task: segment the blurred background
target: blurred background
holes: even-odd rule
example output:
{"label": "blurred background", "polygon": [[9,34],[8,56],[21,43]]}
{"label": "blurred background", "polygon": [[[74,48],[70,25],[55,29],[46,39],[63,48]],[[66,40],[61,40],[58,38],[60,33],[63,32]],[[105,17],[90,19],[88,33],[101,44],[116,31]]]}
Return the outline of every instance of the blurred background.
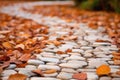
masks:
{"label": "blurred background", "polygon": [[103,11],[108,11],[113,12],[120,13],[120,0],[0,0],[0,2],[1,4],[7,2],[7,3],[12,2],[24,2],[27,1],[25,2],[32,1],[34,2],[35,1],[74,1],[77,8],[78,6],[79,9],[88,10]]}

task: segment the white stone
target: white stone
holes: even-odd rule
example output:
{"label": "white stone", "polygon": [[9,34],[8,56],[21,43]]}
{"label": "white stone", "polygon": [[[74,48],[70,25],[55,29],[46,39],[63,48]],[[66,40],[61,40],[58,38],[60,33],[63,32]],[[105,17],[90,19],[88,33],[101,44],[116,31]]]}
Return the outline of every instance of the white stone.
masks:
{"label": "white stone", "polygon": [[77,69],[78,72],[95,72],[97,70],[95,69]]}
{"label": "white stone", "polygon": [[94,48],[88,46],[84,46],[80,48],[84,50],[90,50]]}
{"label": "white stone", "polygon": [[111,44],[112,43],[104,42],[95,42],[94,41],[93,46],[110,46]]}
{"label": "white stone", "polygon": [[51,65],[39,65],[38,68],[42,70],[51,69],[60,70],[60,67],[59,66]]}
{"label": "white stone", "polygon": [[78,53],[76,52],[80,53],[83,53],[85,51],[81,49],[72,49],[72,52]]}
{"label": "white stone", "polygon": [[59,59],[55,58],[44,57],[38,56],[36,57],[42,61],[47,62],[51,62],[58,63],[59,61]]}
{"label": "white stone", "polygon": [[33,70],[36,69],[37,67],[33,65],[26,65],[25,68],[30,69],[32,70],[33,68]]}
{"label": "white stone", "polygon": [[100,77],[100,79],[98,80],[112,80],[112,78],[110,77]]}
{"label": "white stone", "polygon": [[36,74],[31,71],[31,70],[21,70],[17,72],[20,73],[28,76],[28,77],[36,75]]}
{"label": "white stone", "polygon": [[89,67],[93,68],[97,68],[99,66],[103,64],[107,64],[107,62],[101,59],[102,60],[98,59],[92,59],[88,61],[89,63],[89,65],[88,63]]}
{"label": "white stone", "polygon": [[56,77],[58,78],[67,80],[71,79],[73,74],[64,72],[60,72],[58,76]]}
{"label": "white stone", "polygon": [[31,79],[29,80],[62,80],[60,79],[54,78],[44,77],[31,77]]}
{"label": "white stone", "polygon": [[0,74],[5,77],[6,77],[12,74],[18,73],[14,70],[5,70]]}
{"label": "white stone", "polygon": [[61,72],[62,70],[62,72],[73,73],[77,73],[77,71],[73,69],[69,68],[62,68]]}
{"label": "white stone", "polygon": [[74,62],[63,63],[59,64],[59,66],[69,68],[76,68],[74,69],[82,67],[86,65],[87,65],[87,63],[83,61],[72,61]]}
{"label": "white stone", "polygon": [[98,80],[98,76],[94,73],[90,72],[87,72],[87,80]]}
{"label": "white stone", "polygon": [[71,55],[71,56],[64,59],[65,60],[84,60],[86,59],[82,57],[77,55]]}
{"label": "white stone", "polygon": [[44,62],[39,60],[31,59],[27,61],[27,63],[33,65],[37,65],[44,64]]}
{"label": "white stone", "polygon": [[90,53],[84,53],[84,57],[88,57],[86,58],[91,57],[94,56]]}
{"label": "white stone", "polygon": [[8,67],[8,69],[12,69],[16,68],[16,64],[10,64]]}

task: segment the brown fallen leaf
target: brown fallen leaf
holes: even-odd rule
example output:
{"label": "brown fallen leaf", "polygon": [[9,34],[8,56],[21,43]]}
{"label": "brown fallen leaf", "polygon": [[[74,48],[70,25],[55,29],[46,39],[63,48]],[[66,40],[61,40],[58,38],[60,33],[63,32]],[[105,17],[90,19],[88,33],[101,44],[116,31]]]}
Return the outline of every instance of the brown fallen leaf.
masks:
{"label": "brown fallen leaf", "polygon": [[39,69],[35,69],[37,70],[33,70],[31,71],[41,76],[43,76],[43,72]]}
{"label": "brown fallen leaf", "polygon": [[72,52],[72,49],[67,49],[65,52],[67,53]]}
{"label": "brown fallen leaf", "polygon": [[60,54],[64,54],[64,52],[62,51],[58,51],[55,53]]}
{"label": "brown fallen leaf", "polygon": [[5,55],[0,55],[0,61],[9,61],[10,59],[11,58]]}
{"label": "brown fallen leaf", "polygon": [[23,74],[15,73],[17,74],[13,74],[9,76],[8,80],[26,80],[27,76]]}
{"label": "brown fallen leaf", "polygon": [[17,60],[23,61],[27,61],[29,58],[30,60],[31,54],[24,54]]}

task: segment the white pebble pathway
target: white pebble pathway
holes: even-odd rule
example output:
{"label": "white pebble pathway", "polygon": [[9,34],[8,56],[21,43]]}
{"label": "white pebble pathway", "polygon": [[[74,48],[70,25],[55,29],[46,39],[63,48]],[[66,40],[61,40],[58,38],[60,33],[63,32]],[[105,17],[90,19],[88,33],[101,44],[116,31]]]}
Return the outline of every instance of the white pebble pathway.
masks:
{"label": "white pebble pathway", "polygon": [[[24,74],[28,76],[28,80],[75,80],[77,79],[72,79],[72,75],[75,73],[82,72],[86,72],[88,76],[87,75],[87,80],[120,80],[120,76],[114,73],[119,70],[119,66],[113,64],[112,57],[113,57],[111,53],[118,50],[116,46],[110,43],[100,42],[95,42],[95,40],[99,39],[103,40],[107,40],[111,41],[107,34],[104,34],[102,33],[105,29],[101,27],[100,27],[96,30],[94,30],[88,27],[86,24],[73,22],[67,22],[57,17],[43,16],[40,14],[31,14],[20,9],[24,7],[27,8],[32,8],[32,6],[37,5],[44,5],[63,4],[68,4],[68,3],[73,5],[73,3],[71,2],[61,2],[57,1],[59,2],[42,2],[26,3],[16,4],[12,6],[7,6],[2,8],[0,12],[9,14],[9,15],[22,17],[27,19],[31,19],[39,23],[40,24],[47,25],[49,28],[49,32],[48,37],[49,35],[49,40],[57,40],[55,39],[61,36],[69,36],[69,33],[72,32],[73,34],[72,36],[63,40],[62,42],[66,43],[56,47],[56,46],[52,44],[48,45],[47,46],[44,50],[43,48],[43,52],[39,54],[34,54],[38,57],[36,59],[32,59],[28,60],[28,65],[24,68],[16,68],[16,66],[15,65],[11,65],[13,69],[9,68],[8,69],[3,71],[2,75],[2,79],[5,80],[9,77],[9,75],[17,73],[17,72],[20,73]],[[105,76],[99,77],[96,73],[96,68],[102,64],[106,64],[110,66],[111,68],[111,75],[109,76]],[[56,70],[56,72],[49,74],[42,74],[45,76],[43,77],[36,76],[36,74],[31,72],[31,70],[38,69],[39,69],[43,70],[54,69]],[[65,54],[56,54],[57,51],[61,51],[65,52],[68,49],[72,49],[72,52]],[[74,36],[77,36],[77,40],[73,40],[70,38]],[[74,27],[71,31],[70,27]]]}

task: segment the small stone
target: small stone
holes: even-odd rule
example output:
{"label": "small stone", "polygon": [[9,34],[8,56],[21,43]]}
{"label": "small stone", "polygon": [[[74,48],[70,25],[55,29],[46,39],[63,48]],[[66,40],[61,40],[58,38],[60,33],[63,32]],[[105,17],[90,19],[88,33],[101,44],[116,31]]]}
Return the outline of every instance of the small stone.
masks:
{"label": "small stone", "polygon": [[32,65],[26,65],[25,68],[27,69],[31,69],[32,70],[36,69],[36,66]]}
{"label": "small stone", "polygon": [[30,70],[26,70],[28,69],[24,70],[20,70],[18,73],[24,74],[28,76],[28,77],[36,75],[35,73],[34,73]]}
{"label": "small stone", "polygon": [[73,76],[72,77],[79,80],[86,80],[87,78],[87,74],[82,72],[83,73],[79,73],[73,74]]}
{"label": "small stone", "polygon": [[56,77],[58,78],[67,80],[71,79],[73,74],[64,72],[60,72],[58,76]]}
{"label": "small stone", "polygon": [[112,78],[110,77],[100,77],[100,80],[112,80]]}
{"label": "small stone", "polygon": [[8,68],[6,69],[12,69],[16,68],[16,64],[10,64]]}
{"label": "small stone", "polygon": [[65,60],[84,60],[86,59],[82,57],[77,55],[71,55],[71,56],[64,59]]}
{"label": "small stone", "polygon": [[90,53],[86,53],[85,52],[84,57],[89,58],[87,57],[91,57],[94,56]]}
{"label": "small stone", "polygon": [[79,53],[83,53],[85,51],[81,49],[72,49],[72,52],[77,53],[78,52]]}
{"label": "small stone", "polygon": [[76,69],[83,66],[79,65],[81,64],[76,63],[62,63],[58,65],[65,68],[74,68]]}
{"label": "small stone", "polygon": [[85,47],[81,47],[81,49],[85,50],[89,50],[94,49],[92,47],[84,46]]}
{"label": "small stone", "polygon": [[90,63],[88,65],[90,66],[88,67],[95,68],[103,64],[107,64],[107,62],[102,60],[103,59],[99,60],[101,59],[92,59],[88,61]]}
{"label": "small stone", "polygon": [[78,72],[95,72],[97,70],[95,69],[77,69]]}
{"label": "small stone", "polygon": [[42,70],[50,69],[54,69],[59,71],[60,69],[60,67],[59,66],[51,65],[39,65],[38,68]]}
{"label": "small stone", "polygon": [[37,58],[41,60],[41,61],[48,62],[58,63],[59,61],[59,59],[55,58],[42,57],[40,56]]}
{"label": "small stone", "polygon": [[39,60],[30,59],[30,61],[29,59],[27,63],[33,65],[37,65],[44,64],[44,62]]}
{"label": "small stone", "polygon": [[62,80],[60,79],[54,78],[44,77],[31,77],[31,79],[29,80]]}
{"label": "small stone", "polygon": [[0,74],[5,77],[6,77],[12,74],[18,73],[14,70],[5,70]]}
{"label": "small stone", "polygon": [[57,63],[46,63],[46,65],[57,65]]}
{"label": "small stone", "polygon": [[98,80],[98,77],[95,73],[91,72],[87,72],[87,79],[90,80]]}
{"label": "small stone", "polygon": [[95,42],[94,41],[93,46],[110,46],[111,44],[112,43],[104,42]]}
{"label": "small stone", "polygon": [[78,72],[73,69],[69,68],[64,68],[60,71],[70,73],[76,73]]}

